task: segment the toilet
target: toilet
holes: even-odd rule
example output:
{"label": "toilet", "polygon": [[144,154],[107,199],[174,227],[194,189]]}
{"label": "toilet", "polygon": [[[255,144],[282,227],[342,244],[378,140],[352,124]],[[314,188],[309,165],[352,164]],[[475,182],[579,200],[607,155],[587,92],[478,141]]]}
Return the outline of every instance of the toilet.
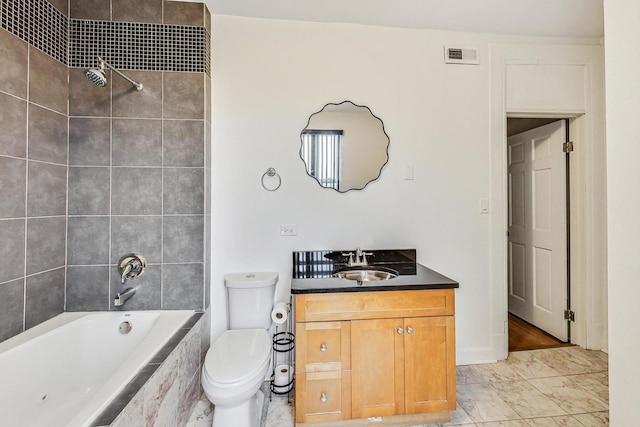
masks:
{"label": "toilet", "polygon": [[212,344],[206,355],[202,372],[202,386],[207,397],[214,405],[213,427],[258,427],[264,394],[259,390],[264,381],[270,364],[271,348],[271,338],[268,332],[271,322],[271,313],[275,288],[279,273],[272,272],[266,273],[235,273],[225,275],[230,330],[223,332]]}

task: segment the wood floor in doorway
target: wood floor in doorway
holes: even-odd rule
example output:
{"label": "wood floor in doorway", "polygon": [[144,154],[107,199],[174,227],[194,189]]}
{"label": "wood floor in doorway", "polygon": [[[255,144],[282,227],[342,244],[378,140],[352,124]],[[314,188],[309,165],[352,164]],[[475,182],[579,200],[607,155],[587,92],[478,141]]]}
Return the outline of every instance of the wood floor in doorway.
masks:
{"label": "wood floor in doorway", "polygon": [[551,335],[513,315],[509,313],[508,327],[509,331],[509,352],[517,351],[542,349],[569,346],[572,344],[562,342]]}

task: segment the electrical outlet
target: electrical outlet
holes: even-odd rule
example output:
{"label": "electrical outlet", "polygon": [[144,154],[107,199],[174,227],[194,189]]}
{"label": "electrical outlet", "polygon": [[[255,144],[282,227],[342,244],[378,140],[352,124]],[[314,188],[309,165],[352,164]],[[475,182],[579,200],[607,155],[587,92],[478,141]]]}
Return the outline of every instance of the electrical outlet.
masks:
{"label": "electrical outlet", "polygon": [[280,228],[280,235],[283,236],[296,236],[297,234],[297,226],[295,225],[281,225]]}

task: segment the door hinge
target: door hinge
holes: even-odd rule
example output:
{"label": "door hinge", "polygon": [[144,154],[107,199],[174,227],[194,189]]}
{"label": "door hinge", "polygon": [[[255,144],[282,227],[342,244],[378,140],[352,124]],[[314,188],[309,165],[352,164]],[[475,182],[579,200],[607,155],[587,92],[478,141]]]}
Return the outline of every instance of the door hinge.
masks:
{"label": "door hinge", "polygon": [[568,321],[575,322],[575,312],[571,310],[565,310],[564,313],[564,319]]}
{"label": "door hinge", "polygon": [[563,152],[568,153],[574,151],[574,145],[572,141],[568,141],[568,142],[563,143]]}

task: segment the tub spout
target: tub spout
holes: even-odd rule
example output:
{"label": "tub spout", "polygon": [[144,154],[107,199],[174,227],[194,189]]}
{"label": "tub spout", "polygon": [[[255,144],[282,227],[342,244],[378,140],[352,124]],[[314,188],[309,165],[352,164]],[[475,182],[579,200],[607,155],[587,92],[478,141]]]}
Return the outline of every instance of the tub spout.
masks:
{"label": "tub spout", "polygon": [[114,302],[114,306],[118,307],[124,305],[124,303],[136,293],[136,289],[130,287],[119,293],[117,293]]}

